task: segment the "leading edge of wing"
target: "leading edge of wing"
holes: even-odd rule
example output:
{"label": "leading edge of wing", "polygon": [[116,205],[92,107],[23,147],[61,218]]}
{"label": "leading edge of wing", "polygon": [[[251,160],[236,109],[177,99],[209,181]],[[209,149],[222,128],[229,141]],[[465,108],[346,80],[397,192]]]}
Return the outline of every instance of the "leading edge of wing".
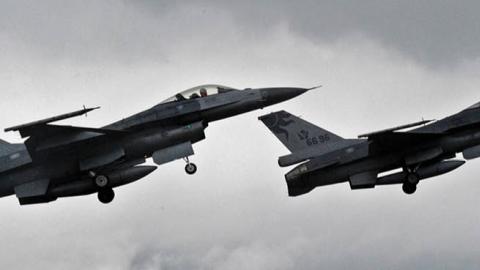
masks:
{"label": "leading edge of wing", "polygon": [[79,116],[84,115],[91,111],[99,109],[101,107],[95,107],[93,108],[84,108],[84,109],[60,115],[29,123],[11,127],[4,130],[5,132],[14,131],[20,131],[27,129],[34,128],[38,126],[42,126],[50,123],[59,121]]}
{"label": "leading edge of wing", "polygon": [[[398,131],[423,125],[425,125],[434,121],[436,120],[423,120],[418,122],[417,122],[392,128],[387,129],[370,133],[359,135],[358,138],[368,138],[373,137],[380,136],[384,134],[390,134],[396,132],[394,131]],[[410,132],[403,132],[405,133],[400,133],[402,134],[406,134]]]}

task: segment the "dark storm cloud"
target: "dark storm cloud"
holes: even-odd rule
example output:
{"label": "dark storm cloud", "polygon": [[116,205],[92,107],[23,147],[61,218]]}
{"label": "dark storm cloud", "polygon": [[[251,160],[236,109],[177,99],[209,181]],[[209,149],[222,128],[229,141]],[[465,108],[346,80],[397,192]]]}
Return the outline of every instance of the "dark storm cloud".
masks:
{"label": "dark storm cloud", "polygon": [[[328,0],[319,1],[313,0],[295,1],[281,0],[249,1],[188,1],[190,6],[201,11],[206,15],[200,19],[215,23],[223,23],[214,11],[219,8],[228,12],[235,20],[238,29],[231,29],[240,33],[247,37],[255,33],[262,35],[266,35],[279,24],[287,24],[291,31],[318,42],[332,42],[350,35],[364,35],[430,66],[440,65],[457,64],[480,57],[480,20],[478,20],[478,10],[480,10],[480,2],[472,0],[457,1],[449,0],[422,0],[418,1],[388,0],[370,0],[362,1]],[[147,0],[136,1],[136,5],[150,9],[153,13],[168,9],[173,7],[161,2]]]}
{"label": "dark storm cloud", "polygon": [[[332,0],[316,1],[312,0],[296,1],[279,0],[275,1],[155,1],[151,0],[135,1],[118,0],[96,1],[52,1],[3,0],[0,4],[0,30],[2,35],[18,41],[28,48],[33,48],[50,57],[76,57],[82,60],[114,59],[128,61],[152,60],[157,61],[166,61],[179,42],[203,43],[208,41],[201,36],[212,37],[218,28],[235,20],[230,30],[238,36],[255,42],[255,38],[267,35],[278,25],[287,25],[292,32],[317,42],[332,42],[353,35],[362,35],[377,41],[414,59],[430,66],[456,64],[477,59],[480,55],[480,21],[476,15],[480,7],[480,2],[471,0],[458,1],[448,0],[435,1],[431,0],[410,1],[394,0],[374,0],[358,1]],[[225,42],[220,35],[207,42]]]}
{"label": "dark storm cloud", "polygon": [[[133,12],[129,6],[122,1],[114,1],[110,0],[102,1],[68,1],[50,0],[41,2],[24,0],[5,0],[0,2],[0,41],[4,40],[4,49],[16,50],[28,55],[59,59],[68,58],[81,62],[95,62],[99,60],[115,60],[126,61],[142,59],[154,56],[158,58],[163,57],[163,49],[168,43],[163,37],[169,35],[164,32],[169,29],[153,16],[145,16],[140,12]],[[162,17],[163,13],[157,12],[156,16]]]}
{"label": "dark storm cloud", "polygon": [[[0,125],[6,127],[72,110],[84,104],[102,106],[102,110],[81,118],[66,121],[67,125],[101,126],[142,110],[185,88],[204,83],[220,83],[238,87],[277,86],[312,86],[321,82],[325,87],[278,106],[212,124],[207,130],[207,140],[194,146],[196,154],[192,159],[200,166],[199,174],[192,178],[183,173],[184,164],[180,161],[161,166],[154,174],[134,184],[119,188],[115,202],[107,207],[98,204],[95,196],[60,200],[52,204],[20,208],[15,197],[1,198],[0,209],[4,222],[0,222],[0,269],[113,269],[152,270],[165,269],[235,270],[394,269],[476,269],[480,263],[479,196],[478,161],[471,161],[456,172],[422,183],[416,196],[406,197],[398,186],[354,192],[345,184],[320,188],[300,198],[288,198],[283,175],[289,170],[278,167],[276,157],[289,153],[256,118],[262,114],[284,109],[346,137],[428,118],[439,118],[458,111],[478,101],[478,25],[473,14],[477,10],[475,2],[403,1],[200,1],[44,0],[0,0]],[[465,60],[473,62],[450,70],[424,68],[459,63]],[[17,133],[4,134],[0,138],[15,142],[21,141]]]}
{"label": "dark storm cloud", "polygon": [[478,20],[478,10],[480,10],[480,2],[472,0],[457,1],[451,0],[414,0],[410,1],[396,0],[377,0],[355,1],[335,0],[317,1],[313,0],[299,1],[284,1],[237,1],[232,4],[220,4],[225,8],[230,10],[235,16],[240,25],[246,25],[250,29],[262,29],[267,30],[276,23],[287,22],[292,31],[306,36],[314,40],[323,41],[333,41],[346,35],[357,34],[362,34],[400,51],[418,60],[431,65],[438,64],[454,64],[464,61],[478,58],[480,54],[480,20]]}

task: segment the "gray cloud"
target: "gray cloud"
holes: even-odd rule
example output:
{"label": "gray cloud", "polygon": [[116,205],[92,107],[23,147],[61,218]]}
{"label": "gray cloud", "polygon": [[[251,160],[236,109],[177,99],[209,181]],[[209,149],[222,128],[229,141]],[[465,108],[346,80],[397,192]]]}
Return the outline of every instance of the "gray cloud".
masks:
{"label": "gray cloud", "polygon": [[2,36],[14,40],[14,47],[23,46],[36,49],[42,55],[54,58],[72,57],[78,61],[110,60],[130,62],[141,61],[168,61],[169,54],[185,42],[235,45],[236,40],[229,36],[223,37],[215,34],[227,24],[234,36],[254,42],[273,31],[277,25],[284,24],[294,33],[320,43],[330,43],[354,35],[365,35],[430,67],[446,67],[478,59],[480,55],[480,25],[476,12],[480,7],[478,2],[473,0],[455,1],[436,1],[426,0],[418,1],[380,0],[356,1],[220,1],[131,1],[113,0],[97,2],[89,0],[80,2],[51,0],[41,2],[4,0],[0,4],[0,29]]}
{"label": "gray cloud", "polygon": [[226,4],[222,6],[232,11],[240,25],[246,25],[250,29],[258,29],[269,30],[272,25],[283,22],[287,23],[292,31],[317,41],[333,41],[352,34],[361,34],[374,39],[404,53],[417,60],[432,66],[456,64],[480,57],[480,23],[477,17],[477,11],[480,7],[480,2],[471,0],[461,1],[433,1],[429,0],[413,1],[390,0],[386,1],[375,0],[361,1],[328,1],[260,1],[246,1]]}
{"label": "gray cloud", "polygon": [[[479,190],[477,161],[472,161],[457,171],[421,184],[418,194],[407,198],[398,187],[381,187],[374,190],[352,192],[347,184],[321,188],[304,197],[287,198],[283,174],[287,171],[276,166],[276,158],[287,151],[255,118],[261,114],[280,109],[288,110],[346,137],[427,118],[439,118],[463,109],[479,100],[478,87],[480,82],[476,52],[456,45],[456,57],[446,56],[442,64],[465,62],[450,69],[432,69],[435,60],[427,46],[414,45],[412,50],[402,44],[418,37],[435,44],[441,30],[433,31],[433,21],[448,28],[459,27],[439,19],[450,13],[437,5],[430,7],[432,17],[415,2],[412,9],[418,12],[403,29],[399,22],[398,10],[407,9],[404,3],[379,4],[375,9],[372,2],[322,2],[323,9],[312,1],[294,5],[282,1],[257,3],[124,1],[0,1],[0,109],[0,126],[5,127],[72,110],[84,104],[102,106],[102,110],[89,114],[88,118],[71,119],[68,124],[87,126],[100,126],[144,109],[185,88],[204,83],[220,83],[237,87],[276,86],[280,85],[311,86],[321,83],[326,87],[276,107],[211,124],[207,131],[207,140],[196,145],[194,161],[199,165],[199,174],[192,178],[184,175],[182,162],[168,163],[146,179],[118,189],[116,201],[107,207],[98,204],[94,196],[66,199],[47,205],[20,208],[14,197],[1,199],[0,246],[0,269],[233,269],[373,269],[422,269],[429,268],[477,269],[480,234],[478,216]],[[2,140],[19,141],[18,134],[2,134]],[[465,44],[473,44],[475,30],[467,28],[473,37],[465,38]],[[459,5],[459,12],[469,14],[473,8]],[[414,18],[424,18],[420,27],[411,22]],[[390,27],[400,34],[386,33]],[[425,31],[438,34],[423,37]],[[337,25],[337,32],[328,26]]]}

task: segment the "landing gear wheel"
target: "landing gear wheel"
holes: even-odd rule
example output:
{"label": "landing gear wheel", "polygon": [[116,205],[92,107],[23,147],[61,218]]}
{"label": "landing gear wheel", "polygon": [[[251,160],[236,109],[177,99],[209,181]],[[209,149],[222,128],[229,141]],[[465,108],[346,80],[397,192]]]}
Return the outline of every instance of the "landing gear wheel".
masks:
{"label": "landing gear wheel", "polygon": [[419,177],[416,173],[408,173],[406,177],[406,182],[412,185],[416,185],[415,186],[419,183],[420,178]]}
{"label": "landing gear wheel", "polygon": [[187,174],[192,175],[196,173],[197,171],[197,166],[193,163],[189,163],[185,166],[185,170]]}
{"label": "landing gear wheel", "polygon": [[103,175],[99,175],[95,177],[94,181],[95,185],[99,188],[104,188],[109,184],[109,180],[107,176]]}
{"label": "landing gear wheel", "polygon": [[409,195],[414,194],[416,192],[417,186],[415,185],[413,185],[409,183],[404,183],[402,187],[402,188],[404,192],[405,193]]}
{"label": "landing gear wheel", "polygon": [[115,196],[113,189],[103,189],[99,191],[97,195],[99,201],[104,204],[108,204],[112,202]]}

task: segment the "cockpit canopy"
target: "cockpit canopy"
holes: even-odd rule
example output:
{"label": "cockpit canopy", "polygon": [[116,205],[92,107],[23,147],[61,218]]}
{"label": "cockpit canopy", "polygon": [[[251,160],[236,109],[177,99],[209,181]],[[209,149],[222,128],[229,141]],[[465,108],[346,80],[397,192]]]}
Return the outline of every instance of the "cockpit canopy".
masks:
{"label": "cockpit canopy", "polygon": [[229,87],[220,85],[216,85],[210,84],[212,85],[203,85],[188,89],[184,91],[179,93],[172,97],[162,102],[162,104],[171,102],[198,98],[203,97],[220,94],[232,91],[237,91],[239,90]]}

